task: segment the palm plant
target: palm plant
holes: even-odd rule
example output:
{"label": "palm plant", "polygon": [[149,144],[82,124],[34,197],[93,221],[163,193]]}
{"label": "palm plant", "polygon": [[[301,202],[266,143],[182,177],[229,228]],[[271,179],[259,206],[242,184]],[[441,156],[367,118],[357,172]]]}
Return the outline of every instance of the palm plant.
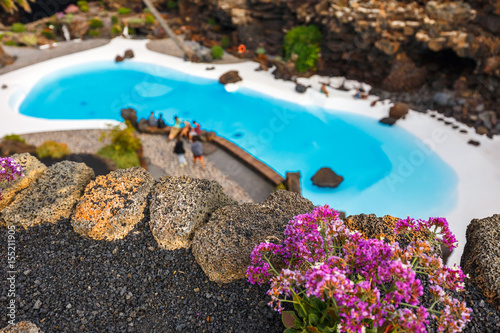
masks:
{"label": "palm plant", "polygon": [[10,14],[12,14],[16,11],[17,11],[19,7],[23,8],[26,12],[31,12],[30,6],[28,0],[0,0],[0,11],[4,11]]}

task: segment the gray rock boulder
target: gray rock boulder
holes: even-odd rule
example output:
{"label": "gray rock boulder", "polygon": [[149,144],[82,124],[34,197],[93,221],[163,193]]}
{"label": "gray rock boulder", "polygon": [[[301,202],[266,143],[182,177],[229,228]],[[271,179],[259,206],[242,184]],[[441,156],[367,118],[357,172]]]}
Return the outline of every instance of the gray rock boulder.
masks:
{"label": "gray rock boulder", "polygon": [[467,228],[466,235],[466,242],[461,260],[461,266],[464,272],[469,275],[472,282],[476,284],[491,303],[500,311],[500,213],[490,217],[479,219],[473,219]]}
{"label": "gray rock boulder", "polygon": [[86,188],[83,196],[77,207],[71,222],[74,229],[78,234],[91,238],[99,240],[114,240],[124,238],[144,216],[144,210],[147,203],[147,197],[153,185],[154,181],[152,177],[145,169],[137,168],[122,169],[114,171],[104,176],[99,176],[95,180],[90,182]]}
{"label": "gray rock boulder", "polygon": [[196,260],[210,280],[219,283],[228,283],[237,279],[245,278],[247,268],[250,263],[250,253],[256,245],[267,240],[282,240],[284,230],[287,224],[294,216],[312,211],[314,207],[312,203],[298,194],[293,192],[279,190],[271,194],[262,204],[245,204],[237,206],[226,206],[213,213],[208,223],[195,232],[192,244],[192,251]]}
{"label": "gray rock boulder", "polygon": [[17,323],[14,325],[10,325],[0,329],[0,333],[43,333],[36,325],[28,321],[24,321]]}
{"label": "gray rock boulder", "polygon": [[222,207],[236,204],[236,202],[225,194],[220,184],[214,181],[203,179],[197,179],[184,176],[179,177],[163,177],[155,186],[152,192],[152,197],[150,205],[150,227],[153,235],[161,248],[172,250],[182,248],[187,248],[190,246],[193,233],[207,222],[211,214],[216,210]]}
{"label": "gray rock boulder", "polygon": [[18,164],[22,167],[24,176],[19,178],[14,181],[1,183],[0,188],[2,195],[3,200],[0,200],[0,212],[13,201],[16,194],[22,190],[26,188],[33,182],[40,177],[47,167],[36,158],[31,155],[27,153],[22,154],[15,154],[11,156]]}
{"label": "gray rock boulder", "polygon": [[64,218],[69,218],[72,213],[86,186],[94,176],[94,171],[83,163],[79,163],[68,161],[62,161],[51,166],[34,182],[27,188],[16,196],[13,202],[8,206],[2,210],[2,217],[8,225],[12,225],[21,226],[25,228],[44,223],[55,223]]}

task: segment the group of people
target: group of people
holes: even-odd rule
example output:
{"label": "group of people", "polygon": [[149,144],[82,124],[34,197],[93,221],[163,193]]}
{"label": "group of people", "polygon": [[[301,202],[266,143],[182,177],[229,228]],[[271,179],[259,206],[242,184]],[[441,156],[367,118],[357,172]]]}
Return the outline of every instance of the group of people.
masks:
{"label": "group of people", "polygon": [[[185,167],[187,163],[185,156],[185,151],[182,139],[182,137],[188,138],[191,143],[191,150],[193,154],[193,160],[194,166],[199,159],[202,169],[205,165],[203,158],[203,150],[200,137],[201,131],[201,125],[193,119],[192,123],[185,121],[174,115],[174,124],[170,129],[169,140],[177,139],[173,152],[178,156],[180,167]],[[159,120],[156,119],[153,111],[151,111],[148,121],[148,125],[152,127],[157,127],[162,129],[167,127],[162,113],[159,114]],[[184,122],[184,127],[181,126]]]}

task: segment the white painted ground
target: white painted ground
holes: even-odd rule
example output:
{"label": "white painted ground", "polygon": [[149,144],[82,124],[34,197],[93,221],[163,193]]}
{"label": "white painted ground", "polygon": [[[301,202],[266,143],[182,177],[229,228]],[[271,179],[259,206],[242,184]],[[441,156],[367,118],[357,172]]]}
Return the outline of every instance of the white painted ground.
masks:
{"label": "white painted ground", "polygon": [[[253,62],[234,64],[214,65],[215,69],[208,72],[204,69],[211,64],[198,64],[186,62],[179,58],[165,55],[151,51],[146,48],[147,40],[137,41],[118,38],[105,46],[47,61],[5,74],[0,76],[0,85],[7,84],[9,89],[0,90],[0,136],[13,133],[19,134],[55,130],[102,128],[116,121],[71,120],[48,120],[24,116],[18,113],[18,108],[25,96],[40,78],[61,68],[83,64],[90,61],[110,60],[130,48],[134,50],[135,58],[127,61],[134,61],[161,65],[194,75],[213,79],[217,79],[228,70],[238,70],[243,81],[226,88],[232,91],[240,86],[252,89],[300,104],[315,104],[335,112],[341,110],[378,119],[388,115],[389,103],[380,103],[375,107],[370,107],[370,102],[377,98],[371,95],[369,100],[360,101],[352,98],[354,91],[345,92],[328,88],[329,98],[319,92],[321,82],[328,82],[329,78],[314,76],[309,79],[299,79],[300,83],[313,85],[305,94],[299,94],[294,91],[294,83],[274,79],[270,72],[256,72],[257,64]],[[457,190],[458,198],[456,206],[446,217],[461,246],[451,255],[449,264],[459,263],[465,240],[466,227],[472,218],[482,218],[500,212],[500,136],[493,139],[477,135],[470,128],[468,134],[461,134],[426,114],[411,111],[405,120],[400,121],[395,125],[406,129],[425,143],[421,151],[409,152],[409,157],[427,152],[430,148],[455,170],[459,180]],[[331,85],[336,86],[342,82],[344,78],[330,78]],[[481,142],[480,147],[474,147],[466,143],[471,139]],[[345,84],[356,88],[360,83],[350,81]],[[460,127],[467,128],[464,124]]]}

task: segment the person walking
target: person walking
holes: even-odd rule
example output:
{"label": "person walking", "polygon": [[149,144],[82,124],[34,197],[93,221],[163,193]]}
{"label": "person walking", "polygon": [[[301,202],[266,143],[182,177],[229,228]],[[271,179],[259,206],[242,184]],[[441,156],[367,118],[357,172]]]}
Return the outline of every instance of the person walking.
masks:
{"label": "person walking", "polygon": [[184,157],[185,151],[183,145],[183,143],[180,136],[178,136],[177,139],[177,141],[174,148],[174,153],[177,154],[179,161],[179,163],[181,168],[186,166],[187,164],[187,162],[185,156]]}
{"label": "person walking", "polygon": [[199,136],[195,136],[194,138],[193,136],[193,144],[191,145],[191,149],[193,153],[193,162],[195,166],[198,159],[203,169],[205,168],[205,164],[203,158],[203,153],[202,144],[200,140]]}

